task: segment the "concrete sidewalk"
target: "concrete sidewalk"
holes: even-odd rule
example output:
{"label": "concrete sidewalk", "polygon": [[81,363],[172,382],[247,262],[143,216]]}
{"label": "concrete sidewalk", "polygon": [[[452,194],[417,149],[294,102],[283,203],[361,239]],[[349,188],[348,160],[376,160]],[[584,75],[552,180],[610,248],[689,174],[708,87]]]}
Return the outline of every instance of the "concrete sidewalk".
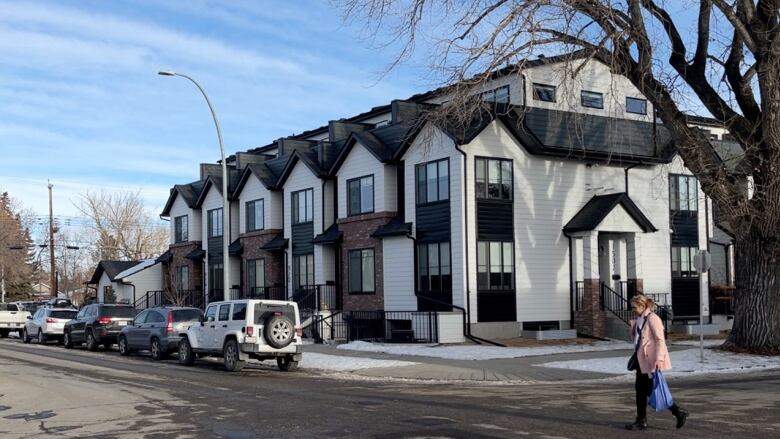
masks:
{"label": "concrete sidewalk", "polygon": [[455,360],[429,357],[388,354],[337,349],[335,345],[306,345],[305,351],[337,356],[370,358],[384,360],[397,360],[418,363],[410,366],[365,369],[353,371],[353,375],[371,378],[387,378],[432,381],[467,381],[497,383],[560,382],[610,378],[618,375],[534,366],[538,364],[554,361],[563,361],[618,357],[626,362],[632,352],[631,350],[617,350],[593,352],[587,352],[486,360]]}

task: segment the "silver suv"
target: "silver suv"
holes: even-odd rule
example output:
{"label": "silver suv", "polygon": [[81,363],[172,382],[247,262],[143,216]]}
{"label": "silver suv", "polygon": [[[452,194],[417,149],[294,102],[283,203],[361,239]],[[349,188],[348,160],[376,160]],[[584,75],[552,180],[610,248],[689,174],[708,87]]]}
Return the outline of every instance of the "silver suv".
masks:
{"label": "silver suv", "polygon": [[247,359],[266,360],[275,358],[280,371],[294,371],[302,357],[302,331],[299,311],[296,302],[268,300],[235,300],[229,301],[210,303],[200,324],[191,326],[182,336],[179,346],[179,362],[184,365],[193,365],[197,356],[223,356],[225,368],[230,371],[239,371],[245,366]]}

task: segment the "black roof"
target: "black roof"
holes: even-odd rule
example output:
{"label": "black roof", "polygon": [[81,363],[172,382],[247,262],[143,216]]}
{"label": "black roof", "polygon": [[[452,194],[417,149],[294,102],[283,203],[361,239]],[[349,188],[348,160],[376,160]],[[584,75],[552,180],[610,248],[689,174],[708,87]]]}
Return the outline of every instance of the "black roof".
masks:
{"label": "black roof", "polygon": [[98,284],[104,271],[112,282],[116,275],[140,263],[142,261],[118,261],[104,260],[99,262],[88,284]]}
{"label": "black roof", "polygon": [[173,255],[170,250],[167,250],[157,258],[156,257],[156,262],[159,262],[168,263],[173,259]]}
{"label": "black roof", "polygon": [[234,256],[239,256],[242,254],[243,250],[243,246],[239,239],[237,239],[231,243],[228,248],[228,251],[229,255]]}
{"label": "black roof", "polygon": [[288,244],[288,239],[284,238],[282,233],[280,233],[261,247],[262,250],[272,251],[283,250],[287,248]]}
{"label": "black roof", "polygon": [[196,248],[186,255],[183,257],[196,261],[201,259],[205,256],[206,252],[204,249],[200,248]]}
{"label": "black roof", "polygon": [[233,199],[238,199],[240,193],[243,189],[250,175],[254,174],[264,186],[269,189],[274,189],[278,177],[266,163],[259,163],[255,164],[249,164],[243,171],[233,191],[232,196]]}
{"label": "black roof", "polygon": [[625,192],[611,194],[595,196],[588,201],[580,210],[563,228],[564,233],[570,233],[594,230],[616,206],[620,204],[645,233],[658,231]]}
{"label": "black roof", "polygon": [[200,193],[205,183],[205,178],[204,180],[200,180],[186,184],[179,185],[175,185],[170,191],[169,197],[163,210],[161,216],[168,216],[175,200],[176,195],[182,196],[186,204],[191,208],[196,207],[197,201]]}
{"label": "black roof", "polygon": [[314,238],[311,242],[313,244],[334,244],[340,242],[342,238],[343,232],[339,230],[338,225],[334,223],[333,225],[332,225],[322,233]]}
{"label": "black roof", "polygon": [[411,235],[412,227],[412,223],[408,222],[404,222],[402,217],[394,217],[391,221],[377,228],[371,235],[373,238],[379,238],[401,236],[407,236]]}

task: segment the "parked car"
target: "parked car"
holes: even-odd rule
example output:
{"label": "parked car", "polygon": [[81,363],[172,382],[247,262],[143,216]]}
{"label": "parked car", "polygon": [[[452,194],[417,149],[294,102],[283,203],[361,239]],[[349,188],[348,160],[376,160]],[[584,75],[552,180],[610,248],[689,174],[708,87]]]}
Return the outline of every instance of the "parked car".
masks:
{"label": "parked car", "polygon": [[16,332],[20,334],[30,313],[21,309],[18,305],[11,303],[0,303],[0,338],[6,338],[12,332]]}
{"label": "parked car", "polygon": [[82,308],[73,320],[68,321],[64,326],[63,335],[63,343],[66,348],[71,348],[75,345],[84,343],[89,351],[96,351],[101,344],[107,347],[118,342],[117,338],[122,328],[132,322],[136,312],[132,306],[128,305],[97,303],[93,303]]}
{"label": "parked car", "polygon": [[62,342],[65,323],[76,317],[78,310],[74,309],[48,308],[39,308],[32,317],[28,317],[21,335],[23,342],[28,344],[34,336],[41,345],[52,339]]}
{"label": "parked car", "polygon": [[133,351],[142,350],[149,350],[153,360],[160,360],[166,357],[172,352],[177,351],[180,338],[180,334],[184,333],[190,326],[199,324],[203,317],[203,313],[199,308],[183,307],[157,307],[145,310],[139,313],[131,323],[122,329],[118,339],[119,353],[124,356],[130,355]]}
{"label": "parked car", "polygon": [[197,356],[221,356],[228,371],[241,371],[249,358],[260,360],[275,359],[280,370],[287,371],[295,370],[302,357],[302,331],[298,307],[296,302],[268,300],[235,300],[212,303],[208,305],[203,321],[198,325],[191,326],[182,336],[179,345],[179,362],[184,365],[193,365]]}

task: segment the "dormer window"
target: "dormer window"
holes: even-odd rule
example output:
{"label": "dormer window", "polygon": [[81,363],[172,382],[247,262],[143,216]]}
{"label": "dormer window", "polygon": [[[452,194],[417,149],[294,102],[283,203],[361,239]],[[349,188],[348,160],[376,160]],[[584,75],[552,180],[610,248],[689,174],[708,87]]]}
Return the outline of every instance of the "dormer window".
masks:
{"label": "dormer window", "polygon": [[587,108],[604,109],[603,95],[602,93],[590,91],[582,90],[581,93],[581,105]]}
{"label": "dormer window", "polygon": [[626,97],[626,112],[636,114],[647,115],[647,101],[644,99],[630,97]]}
{"label": "dormer window", "polygon": [[482,100],[486,102],[499,103],[510,103],[510,90],[509,85],[505,85],[492,90],[487,91],[480,94]]}
{"label": "dormer window", "polygon": [[538,83],[533,83],[533,94],[534,100],[537,100],[547,102],[556,102],[556,87],[551,85],[547,85]]}

